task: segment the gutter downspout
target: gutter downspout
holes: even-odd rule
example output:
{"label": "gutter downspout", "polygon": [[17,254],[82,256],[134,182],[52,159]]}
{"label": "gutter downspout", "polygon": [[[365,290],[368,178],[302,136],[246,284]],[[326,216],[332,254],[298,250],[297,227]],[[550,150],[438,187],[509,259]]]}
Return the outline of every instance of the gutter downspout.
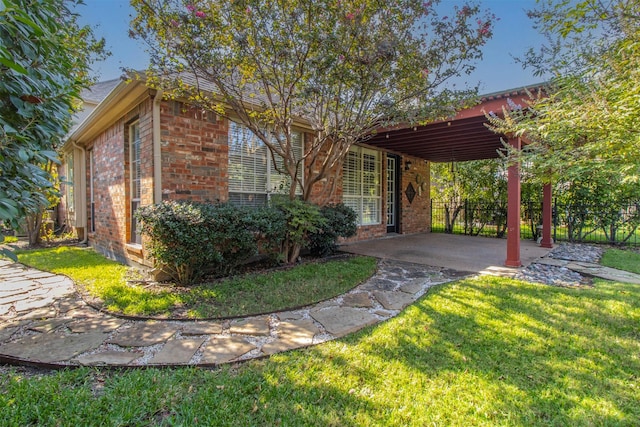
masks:
{"label": "gutter downspout", "polygon": [[88,241],[88,220],[86,212],[86,150],[84,147],[77,145],[76,141],[71,140],[71,144],[75,149],[79,149],[82,153],[81,162],[82,167],[81,168],[82,173],[80,177],[80,187],[82,190],[80,200],[82,201],[83,209],[84,213],[82,217],[82,226],[84,231],[83,235],[83,239],[80,244],[86,245]]}
{"label": "gutter downspout", "polygon": [[162,187],[161,178],[162,174],[161,155],[161,139],[160,116],[160,110],[163,94],[163,90],[158,90],[153,97],[152,117],[153,135],[153,183],[153,203],[158,204],[162,202]]}

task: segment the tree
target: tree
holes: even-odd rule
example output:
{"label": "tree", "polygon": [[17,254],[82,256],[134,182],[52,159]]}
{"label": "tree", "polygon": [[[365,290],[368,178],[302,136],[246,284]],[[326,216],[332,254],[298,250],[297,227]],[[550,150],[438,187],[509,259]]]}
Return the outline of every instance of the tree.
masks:
{"label": "tree", "polygon": [[453,233],[456,220],[460,213],[464,211],[467,234],[478,235],[487,223],[492,222],[496,225],[498,238],[506,231],[506,207],[507,201],[505,163],[503,159],[486,159],[482,160],[452,163],[434,163],[431,168],[431,182],[432,192],[431,197],[436,203],[440,203],[444,206],[445,214],[445,233]]}
{"label": "tree", "polygon": [[[333,174],[341,165],[351,145],[358,141],[364,141],[382,127],[427,120],[452,114],[474,90],[458,90],[447,82],[472,70],[474,61],[481,58],[481,47],[491,35],[493,17],[472,4],[456,7],[451,17],[437,15],[434,2],[411,0],[248,0],[215,2],[200,0],[132,0],[137,13],[132,24],[134,36],[144,39],[149,45],[152,64],[146,79],[172,96],[186,98],[191,103],[244,124],[269,148],[275,166],[288,176],[288,196],[294,199],[298,190],[307,201],[315,185],[329,177],[325,194],[331,194],[335,181]],[[305,141],[304,154],[298,155],[292,143],[292,127],[297,118],[306,121],[313,132],[313,139]]]}
{"label": "tree", "polygon": [[47,197],[52,186],[51,175],[46,165],[51,162],[58,163],[56,148],[69,129],[73,112],[77,106],[81,89],[89,83],[89,64],[102,54],[104,40],[96,41],[88,27],[80,27],[69,7],[80,3],[72,0],[0,0],[0,128],[0,221],[17,226],[18,220],[30,214],[37,214],[49,204]]}
{"label": "tree", "polygon": [[637,125],[640,118],[640,3],[634,0],[617,0],[606,2],[595,0],[584,0],[575,2],[543,0],[539,2],[539,8],[528,13],[537,27],[549,42],[538,51],[531,50],[523,60],[523,64],[540,73],[549,73],[553,76],[545,94],[532,94],[531,104],[505,112],[505,118],[490,117],[491,128],[500,133],[522,135],[532,142],[523,153],[532,164],[538,176],[547,183],[558,179],[570,181],[578,180],[595,167],[624,172],[625,181],[637,183],[640,178],[640,132]]}

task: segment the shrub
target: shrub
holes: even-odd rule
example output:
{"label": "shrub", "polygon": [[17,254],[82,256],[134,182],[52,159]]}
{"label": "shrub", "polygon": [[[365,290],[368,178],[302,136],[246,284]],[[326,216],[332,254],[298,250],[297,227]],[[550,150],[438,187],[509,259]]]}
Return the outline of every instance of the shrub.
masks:
{"label": "shrub", "polygon": [[190,202],[169,201],[140,208],[136,213],[136,218],[140,221],[142,234],[149,238],[148,248],[150,254],[164,271],[180,284],[193,284],[206,273],[212,272],[218,275],[226,275],[235,269],[238,265],[257,253],[257,246],[251,227],[247,226],[248,213],[243,209],[227,205],[218,205]]}
{"label": "shrub", "polygon": [[296,199],[291,200],[287,199],[274,201],[274,207],[282,212],[286,220],[286,233],[284,245],[287,262],[291,263],[296,261],[299,255],[301,248],[308,245],[310,235],[319,231],[325,224],[326,220],[322,215],[318,206]]}
{"label": "shrub", "polygon": [[270,207],[257,207],[259,208],[247,209],[246,219],[247,225],[253,234],[259,253],[266,256],[274,263],[279,263],[284,261],[284,242],[286,238],[287,230],[287,222],[284,214],[281,210]]}
{"label": "shrub", "polygon": [[343,204],[337,204],[335,205],[328,205],[321,208],[320,211],[325,220],[324,225],[314,232],[310,234],[310,241],[309,248],[312,254],[320,256],[326,256],[335,252],[337,248],[337,241],[339,237],[347,238],[355,235],[357,231],[357,214],[353,209]]}

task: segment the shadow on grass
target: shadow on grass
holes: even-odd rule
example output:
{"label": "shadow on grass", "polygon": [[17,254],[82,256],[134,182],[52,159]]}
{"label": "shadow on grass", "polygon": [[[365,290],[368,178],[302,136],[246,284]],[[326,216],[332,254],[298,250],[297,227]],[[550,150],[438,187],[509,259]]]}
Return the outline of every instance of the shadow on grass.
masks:
{"label": "shadow on grass", "polygon": [[594,289],[576,290],[526,284],[504,279],[482,278],[438,286],[396,318],[348,337],[307,349],[273,356],[269,359],[215,369],[144,370],[115,373],[96,370],[83,370],[21,381],[4,379],[1,383],[0,414],[10,425],[47,424],[47,414],[65,414],[65,420],[82,424],[89,419],[97,425],[332,425],[349,426],[372,425],[635,425],[640,417],[638,380],[640,345],[640,287],[598,282]]}

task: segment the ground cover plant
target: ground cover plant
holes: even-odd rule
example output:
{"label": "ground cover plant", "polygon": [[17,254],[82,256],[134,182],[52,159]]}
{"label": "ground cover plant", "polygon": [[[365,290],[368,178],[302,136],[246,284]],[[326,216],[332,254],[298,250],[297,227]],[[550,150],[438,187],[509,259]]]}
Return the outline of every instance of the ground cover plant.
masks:
{"label": "ground cover plant", "polygon": [[439,285],[395,318],[342,339],[258,361],[213,370],[197,369],[113,371],[86,368],[32,376],[17,368],[6,371],[0,378],[0,415],[4,425],[120,425],[137,426],[160,425],[330,425],[353,426],[370,425],[525,426],[550,425],[593,426],[634,426],[640,418],[640,286],[596,280],[593,287],[570,289],[521,282],[505,278],[483,277]]}
{"label": "ground cover plant", "polygon": [[376,259],[365,257],[349,257],[321,262],[306,263],[289,268],[238,276],[192,286],[188,288],[168,286],[149,286],[145,283],[134,285],[127,283],[127,267],[103,257],[92,250],[75,247],[57,247],[18,252],[20,262],[44,270],[67,275],[80,285],[92,297],[109,310],[128,315],[183,318],[210,318],[240,316],[277,311],[307,305],[345,293],[375,273]]}

